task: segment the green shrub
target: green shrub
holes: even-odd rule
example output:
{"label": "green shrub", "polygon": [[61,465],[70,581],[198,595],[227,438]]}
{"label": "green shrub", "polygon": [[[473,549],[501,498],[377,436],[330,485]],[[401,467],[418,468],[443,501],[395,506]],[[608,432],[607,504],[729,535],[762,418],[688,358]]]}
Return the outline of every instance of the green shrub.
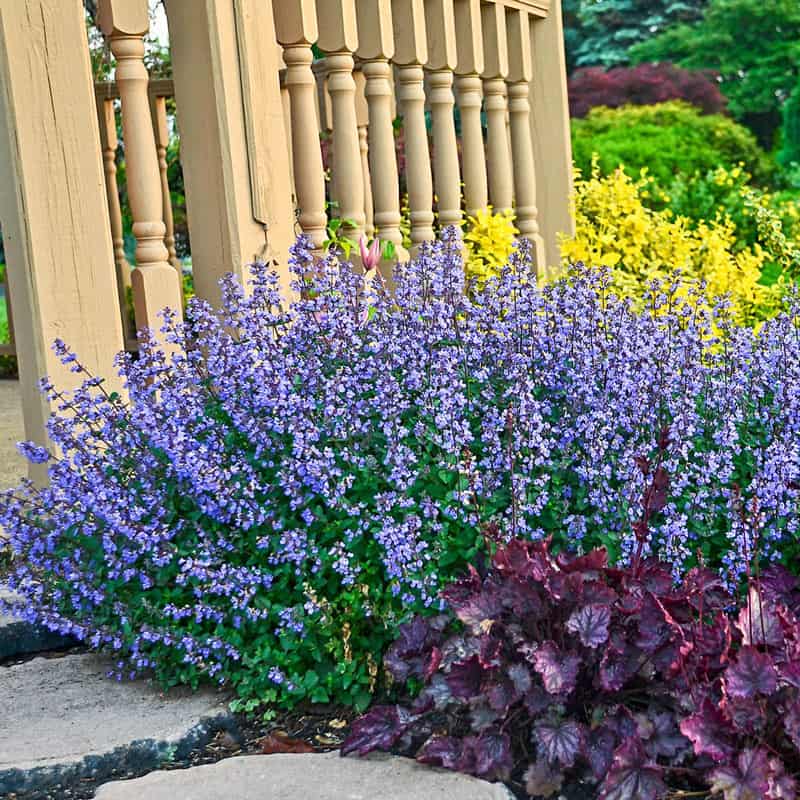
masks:
{"label": "green shrub", "polygon": [[782,113],[783,117],[783,136],[782,147],[778,157],[781,164],[788,167],[794,164],[800,164],[800,82],[799,82],[789,97],[783,107]]}
{"label": "green shrub", "polygon": [[584,118],[572,122],[573,155],[577,166],[584,175],[590,172],[594,153],[598,154],[601,174],[610,174],[622,164],[633,175],[646,167],[662,186],[668,186],[677,174],[691,175],[697,172],[704,173],[719,166],[742,164],[759,184],[769,181],[774,169],[767,154],[759,147],[753,135],[742,126],[722,115],[705,115],[698,109],[679,100],[650,106],[625,106],[617,109],[595,108]]}

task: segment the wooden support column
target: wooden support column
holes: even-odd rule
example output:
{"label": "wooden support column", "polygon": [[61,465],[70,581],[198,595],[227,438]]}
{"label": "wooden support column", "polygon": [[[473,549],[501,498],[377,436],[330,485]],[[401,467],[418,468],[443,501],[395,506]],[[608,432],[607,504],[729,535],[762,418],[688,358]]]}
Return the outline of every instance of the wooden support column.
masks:
{"label": "wooden support column", "polygon": [[490,201],[496,211],[511,210],[513,202],[513,183],[507,124],[507,105],[505,80],[508,73],[508,57],[505,10],[501,3],[482,5],[482,23],[485,63],[483,77],[483,85],[488,126],[487,152]]}
{"label": "wooden support column", "polygon": [[398,22],[394,25],[395,47],[394,63],[397,67],[397,96],[403,117],[406,155],[406,180],[408,191],[411,224],[412,256],[421,243],[435,239],[433,227],[433,180],[425,116],[424,66],[428,57],[425,23],[424,0],[392,0],[392,16]]}
{"label": "wooden support column", "polygon": [[100,137],[106,183],[106,192],[109,209],[110,227],[114,251],[119,305],[125,339],[132,342],[135,340],[135,326],[128,313],[128,291],[131,287],[131,267],[125,255],[122,218],[117,177],[116,154],[118,146],[115,105],[115,100],[100,96],[96,98]]}
{"label": "wooden support column", "polygon": [[301,230],[311,239],[315,248],[321,249],[326,238],[325,182],[319,135],[317,100],[317,81],[312,69],[313,59],[312,46],[317,40],[318,32],[315,0],[273,0],[277,38],[283,48],[283,57],[287,67],[285,84],[289,95],[291,139],[294,164],[294,178]]}
{"label": "wooden support column", "polygon": [[162,95],[156,95],[151,98],[151,111],[156,141],[162,196],[163,218],[165,226],[165,233],[164,242],[168,252],[168,260],[182,278],[182,265],[176,254],[176,247],[174,231],[174,223],[168,175],[167,153],[169,142],[169,126],[167,114],[166,97]]}
{"label": "wooden support column", "polygon": [[136,239],[136,265],[131,276],[137,329],[149,328],[157,332],[162,323],[158,314],[167,306],[180,316],[182,312],[182,288],[176,270],[168,261],[169,255],[164,240],[166,230],[163,218],[163,200],[157,152],[150,111],[148,88],[149,78],[144,62],[144,38],[149,30],[148,0],[100,0],[98,7],[98,24],[108,38],[116,63],[115,79],[120,93],[128,194],[133,220],[133,233]]}
{"label": "wooden support column", "polygon": [[574,221],[570,212],[572,188],[572,159],[562,17],[560,0],[550,0],[550,7],[546,18],[531,20],[531,43],[533,66],[530,101],[531,107],[531,125],[537,181],[537,205],[540,212],[540,228],[545,244],[546,260],[549,267],[556,268],[560,265],[558,238],[559,233],[574,234]]}
{"label": "wooden support column", "polygon": [[249,264],[260,257],[270,256],[279,260],[283,289],[288,291],[290,276],[285,267],[289,246],[294,240],[294,216],[278,74],[280,66],[271,7],[266,0],[168,0],[167,8],[178,119],[181,132],[181,154],[185,180],[196,294],[217,304],[220,298],[218,280],[230,271],[246,283]]}
{"label": "wooden support column", "polygon": [[365,225],[363,177],[355,101],[354,54],[358,46],[355,0],[325,0],[317,5],[317,14],[319,29],[318,45],[326,54],[328,92],[330,96],[333,126],[333,157],[339,215],[352,224],[342,225],[345,235],[357,242],[363,233]]}
{"label": "wooden support column", "polygon": [[425,0],[428,59],[427,63],[430,92],[429,101],[433,124],[434,162],[434,183],[438,204],[439,223],[442,227],[455,226],[461,235],[462,212],[461,207],[461,185],[457,142],[454,115],[455,98],[453,92],[454,70],[457,63],[457,50],[453,0]]}
{"label": "wooden support column", "polygon": [[459,109],[461,114],[462,162],[465,202],[467,213],[473,216],[488,205],[488,191],[486,157],[481,116],[482,96],[482,84],[480,76],[484,69],[484,60],[480,0],[455,0],[454,8],[458,59],[455,82]]}
{"label": "wooden support column", "polygon": [[[119,389],[112,358],[123,346],[105,183],[83,9],[80,3],[49,0],[0,0],[0,212],[13,310],[26,436],[40,444],[46,444],[45,423],[51,411],[36,387],[39,378],[48,374],[59,387],[70,388],[86,376],[71,374],[50,349],[54,338],[62,338],[77,352],[88,369],[106,378],[108,390]],[[41,467],[31,469],[32,478],[42,480],[46,471]]]}
{"label": "wooden support column", "polygon": [[389,62],[394,54],[393,24],[391,0],[360,0],[357,4],[359,39],[358,55],[361,60],[361,68],[366,80],[365,95],[368,106],[369,125],[368,132],[368,148],[374,210],[374,222],[379,238],[393,243],[397,261],[408,260],[408,254],[402,243],[398,168],[397,164],[393,123],[391,69]]}
{"label": "wooden support column", "polygon": [[369,162],[369,145],[368,138],[369,116],[368,105],[366,97],[366,78],[362,70],[358,69],[354,72],[356,111],[364,192],[365,235],[372,239],[374,232],[373,196],[371,182]]}
{"label": "wooden support column", "polygon": [[530,17],[526,10],[508,9],[507,14],[507,25],[509,57],[508,92],[509,96],[510,128],[515,196],[516,223],[521,235],[530,239],[535,266],[540,270],[544,270],[546,263],[544,243],[539,230],[536,200],[536,180],[530,122],[529,88],[532,71],[530,47]]}

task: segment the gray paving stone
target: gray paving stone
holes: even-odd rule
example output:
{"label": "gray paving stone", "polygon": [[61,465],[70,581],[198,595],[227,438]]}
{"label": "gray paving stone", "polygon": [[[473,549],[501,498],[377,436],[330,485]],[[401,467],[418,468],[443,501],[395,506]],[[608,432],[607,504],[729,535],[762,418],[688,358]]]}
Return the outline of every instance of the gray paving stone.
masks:
{"label": "gray paving stone", "polygon": [[227,697],[212,691],[194,693],[184,690],[163,694],[153,682],[146,680],[120,683],[106,677],[111,661],[92,654],[83,654],[47,659],[39,657],[20,665],[0,668],[0,798],[13,792],[36,791],[90,777],[100,780],[107,779],[116,770],[141,772],[157,768],[172,759],[184,759],[194,747],[204,746],[219,729],[235,730],[235,721],[227,706]]}
{"label": "gray paving stone", "polygon": [[[0,612],[0,662],[19,656],[23,656],[48,650],[53,650],[71,646],[76,643],[73,638],[64,636],[10,615]],[[15,597],[11,593],[0,587],[0,601],[12,602]]]}
{"label": "gray paving stone", "polygon": [[509,791],[501,784],[492,784],[453,772],[427,767],[409,759],[383,755],[341,758],[336,752],[292,755],[242,756],[184,770],[154,772],[139,779],[109,783],[97,790],[95,800],[259,800],[420,800],[514,800]]}

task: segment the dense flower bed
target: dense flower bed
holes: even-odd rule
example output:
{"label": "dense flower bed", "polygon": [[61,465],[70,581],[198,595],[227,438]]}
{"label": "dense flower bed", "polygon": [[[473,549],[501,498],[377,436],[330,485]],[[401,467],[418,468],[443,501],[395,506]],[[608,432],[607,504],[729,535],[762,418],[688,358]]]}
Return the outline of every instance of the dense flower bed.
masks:
{"label": "dense flower bed", "polygon": [[[633,530],[642,478],[639,463],[658,454],[671,483],[664,503],[653,516],[648,551],[668,559],[676,571],[701,559],[734,584],[753,557],[790,562],[797,556],[797,501],[800,484],[800,349],[797,345],[800,305],[766,324],[758,335],[730,323],[724,302],[709,310],[698,291],[676,283],[652,286],[641,314],[611,293],[604,272],[578,270],[566,281],[538,289],[524,245],[498,280],[465,292],[460,240],[451,230],[396,273],[394,295],[331,257],[318,266],[301,239],[292,256],[299,300],[283,308],[276,277],[256,266],[250,293],[226,279],[222,313],[193,299],[185,327],[167,318],[167,336],[179,346],[169,358],[145,338],[138,358],[118,358],[130,400],[105,393],[101,379],[90,376],[74,395],[43,384],[60,413],[49,423],[58,458],[31,444],[24,448],[33,460],[50,462],[50,487],[25,486],[1,496],[0,517],[17,555],[10,585],[28,597],[30,616],[117,654],[120,672],[151,667],[167,685],[213,678],[235,687],[243,706],[334,699],[365,706],[382,678],[381,654],[409,613],[438,610],[440,588],[486,552],[481,527],[490,521],[504,538],[554,538],[555,545],[606,546],[613,560],[628,560],[638,544]],[[61,360],[81,372],[76,356],[60,343]],[[669,448],[659,451],[660,431],[671,428]]]}

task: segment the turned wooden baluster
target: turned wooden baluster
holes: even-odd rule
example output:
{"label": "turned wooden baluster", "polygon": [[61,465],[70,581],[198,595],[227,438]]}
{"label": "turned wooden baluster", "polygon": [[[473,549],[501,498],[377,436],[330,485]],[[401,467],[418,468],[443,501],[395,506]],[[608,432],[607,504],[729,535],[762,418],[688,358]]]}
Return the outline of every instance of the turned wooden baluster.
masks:
{"label": "turned wooden baluster", "polygon": [[294,182],[299,212],[299,224],[304,234],[309,237],[315,248],[321,249],[326,238],[325,181],[319,135],[317,101],[317,83],[312,67],[314,59],[312,47],[318,36],[318,32],[315,0],[272,0],[277,38],[283,49],[283,57],[287,67],[285,85],[289,95]]}
{"label": "turned wooden baluster", "polygon": [[99,127],[109,212],[110,229],[112,237],[119,303],[122,314],[125,339],[133,338],[135,334],[129,318],[127,293],[131,285],[131,268],[125,254],[122,218],[117,177],[116,154],[118,146],[115,105],[114,99],[100,95],[96,97]]}
{"label": "turned wooden baluster", "polygon": [[392,70],[389,61],[394,53],[393,24],[391,0],[360,0],[357,4],[359,36],[358,56],[361,60],[361,69],[366,79],[365,96],[367,101],[369,122],[368,134],[370,174],[374,177],[372,189],[374,209],[374,222],[379,238],[393,243],[397,261],[406,261],[409,255],[402,244],[398,167],[396,156],[393,120]]}
{"label": "turned wooden baluster", "polygon": [[426,28],[428,51],[427,65],[430,91],[429,102],[431,110],[433,126],[435,191],[438,199],[439,222],[442,227],[454,225],[460,230],[462,220],[461,201],[461,187],[457,140],[453,110],[455,102],[453,91],[454,71],[457,61],[457,52],[453,0],[425,0]]}
{"label": "turned wooden baluster", "polygon": [[536,181],[530,118],[529,90],[532,73],[530,18],[525,10],[508,9],[507,14],[507,25],[509,52],[508,90],[515,193],[516,223],[521,235],[531,240],[535,265],[541,270],[546,266],[544,242],[539,230],[536,194]]}
{"label": "turned wooden baluster", "polygon": [[487,151],[490,202],[496,211],[511,210],[513,199],[513,183],[508,133],[506,124],[507,108],[505,79],[508,73],[508,57],[505,15],[505,10],[499,2],[482,6],[482,22],[485,62],[483,76],[483,85],[488,126]]}
{"label": "turned wooden baluster", "polygon": [[[325,0],[317,6],[319,33],[318,45],[325,52],[328,71],[328,90],[331,100],[333,127],[333,156],[338,212],[342,219],[349,221],[343,227],[344,235],[356,242],[365,230],[365,212],[364,187],[355,100],[354,55],[358,45],[356,21],[355,0]],[[358,261],[357,249],[352,256]]]}
{"label": "turned wooden baluster", "polygon": [[395,53],[394,62],[397,67],[397,97],[402,111],[405,140],[406,170],[411,226],[412,255],[423,241],[434,240],[433,179],[425,118],[424,65],[428,57],[425,25],[424,0],[392,0],[393,19],[403,22],[394,25]]}
{"label": "turned wooden baluster", "polygon": [[156,139],[163,203],[163,218],[165,226],[165,236],[164,241],[167,248],[169,261],[182,277],[182,265],[176,253],[174,230],[174,223],[168,175],[167,151],[169,143],[169,127],[167,115],[166,100],[165,96],[153,95],[151,105],[151,111]]}
{"label": "turned wooden baluster", "polygon": [[148,92],[149,77],[144,62],[144,37],[149,29],[148,0],[100,0],[98,22],[103,33],[109,38],[111,51],[116,59],[116,82],[120,93],[122,108],[122,124],[125,147],[127,187],[133,222],[133,233],[136,239],[136,266],[132,274],[132,286],[137,327],[158,330],[162,324],[157,314],[167,306],[180,316],[182,307],[182,290],[177,272],[168,261],[169,256],[164,240],[166,230],[163,218],[163,201],[156,143],[151,119]]}
{"label": "turned wooden baluster", "polygon": [[455,83],[459,108],[461,115],[462,167],[465,202],[467,213],[474,216],[478,210],[485,208],[488,204],[488,187],[486,162],[481,115],[482,97],[482,82],[480,76],[484,69],[484,60],[480,0],[456,0],[454,5],[458,60]]}
{"label": "turned wooden baluster", "polygon": [[365,234],[371,239],[374,232],[373,207],[373,195],[371,185],[369,158],[369,146],[368,137],[369,115],[367,102],[365,93],[366,89],[366,77],[360,69],[354,72],[357,126],[358,130],[364,191]]}

